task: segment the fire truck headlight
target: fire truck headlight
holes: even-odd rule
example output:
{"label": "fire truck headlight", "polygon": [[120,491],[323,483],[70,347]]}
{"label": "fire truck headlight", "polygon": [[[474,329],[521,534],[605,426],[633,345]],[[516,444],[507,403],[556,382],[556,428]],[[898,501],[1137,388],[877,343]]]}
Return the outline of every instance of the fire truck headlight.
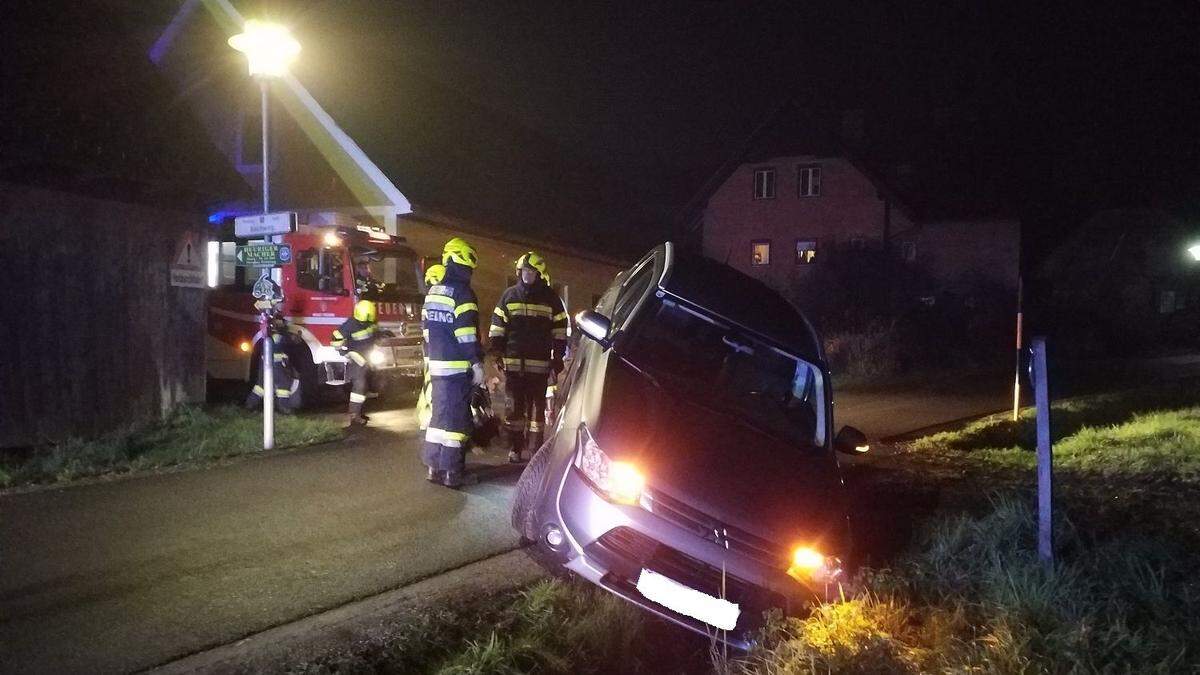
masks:
{"label": "fire truck headlight", "polygon": [[368,358],[371,364],[377,366],[384,364],[386,360],[386,355],[381,349],[375,348],[370,351]]}
{"label": "fire truck headlight", "polygon": [[341,238],[333,231],[325,233],[323,241],[326,247],[335,247],[341,245]]}

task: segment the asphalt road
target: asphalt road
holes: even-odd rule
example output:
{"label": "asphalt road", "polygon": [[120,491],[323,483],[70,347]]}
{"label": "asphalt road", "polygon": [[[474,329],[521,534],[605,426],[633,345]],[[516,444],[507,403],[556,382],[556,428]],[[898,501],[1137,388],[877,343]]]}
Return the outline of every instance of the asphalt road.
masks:
{"label": "asphalt road", "polygon": [[[364,430],[354,442],[318,447],[214,468],[0,497],[0,670],[7,672],[115,672],[141,669],[398,586],[514,547],[518,541],[509,526],[509,498],[517,475],[507,466],[494,467],[486,481],[457,492],[424,482],[413,415],[405,410],[372,415],[376,428]],[[502,460],[499,453],[468,462]]]}

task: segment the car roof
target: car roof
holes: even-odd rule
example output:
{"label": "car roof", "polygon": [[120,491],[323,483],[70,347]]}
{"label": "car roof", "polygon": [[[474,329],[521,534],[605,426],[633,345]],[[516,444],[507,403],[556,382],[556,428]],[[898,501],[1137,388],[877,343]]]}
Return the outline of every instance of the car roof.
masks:
{"label": "car roof", "polygon": [[804,315],[777,292],[762,282],[734,268],[692,252],[684,251],[668,242],[655,252],[666,262],[658,285],[660,289],[695,306],[749,331],[809,361],[823,363],[823,351],[815,330]]}

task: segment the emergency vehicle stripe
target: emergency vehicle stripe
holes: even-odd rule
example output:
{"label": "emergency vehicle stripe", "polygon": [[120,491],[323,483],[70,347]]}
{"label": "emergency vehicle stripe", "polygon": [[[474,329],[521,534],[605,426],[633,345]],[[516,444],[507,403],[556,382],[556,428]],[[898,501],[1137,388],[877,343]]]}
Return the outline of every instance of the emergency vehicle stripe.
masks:
{"label": "emergency vehicle stripe", "polygon": [[349,398],[350,402],[355,403],[361,403],[366,402],[367,398],[365,394],[351,392]]}
{"label": "emergency vehicle stripe", "polygon": [[478,307],[476,303],[472,302],[468,302],[459,305],[453,310],[456,317],[461,315],[469,311],[478,311]]}

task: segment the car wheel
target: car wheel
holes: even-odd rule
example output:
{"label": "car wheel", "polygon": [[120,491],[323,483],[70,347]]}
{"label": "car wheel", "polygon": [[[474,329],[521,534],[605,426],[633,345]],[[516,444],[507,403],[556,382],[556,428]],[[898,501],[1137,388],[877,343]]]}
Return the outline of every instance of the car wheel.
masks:
{"label": "car wheel", "polygon": [[520,535],[523,543],[534,542],[538,536],[538,527],[536,521],[536,506],[535,501],[539,495],[549,463],[552,438],[544,443],[534,455],[518,480],[512,510],[512,526]]}

